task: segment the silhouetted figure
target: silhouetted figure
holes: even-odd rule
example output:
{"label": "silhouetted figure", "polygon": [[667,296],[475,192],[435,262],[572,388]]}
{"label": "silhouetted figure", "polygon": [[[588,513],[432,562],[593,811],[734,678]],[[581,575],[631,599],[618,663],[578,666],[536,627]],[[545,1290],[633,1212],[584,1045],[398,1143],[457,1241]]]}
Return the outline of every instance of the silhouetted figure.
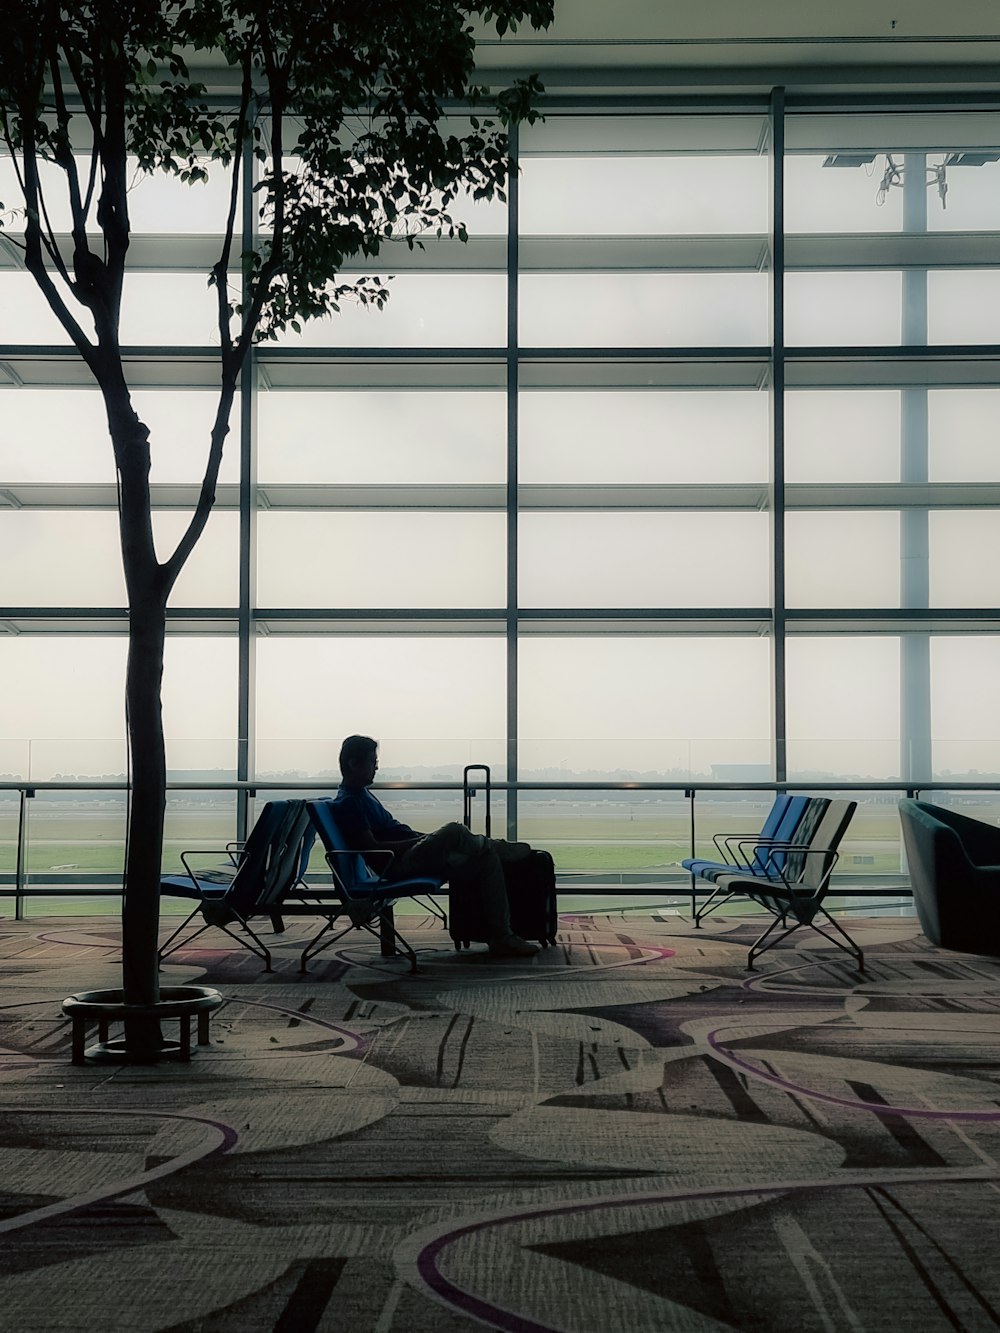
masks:
{"label": "silhouetted figure", "polygon": [[342,742],[339,761],[343,779],[335,799],[338,822],[349,848],[360,850],[390,850],[395,854],[388,875],[389,880],[430,874],[448,878],[451,891],[477,893],[481,902],[491,954],[512,957],[531,956],[537,948],[512,932],[502,862],[523,860],[532,852],[528,843],[500,840],[474,834],[461,823],[453,822],[425,835],[396,820],[369,789],[378,769],[378,742],[367,736],[351,735]]}

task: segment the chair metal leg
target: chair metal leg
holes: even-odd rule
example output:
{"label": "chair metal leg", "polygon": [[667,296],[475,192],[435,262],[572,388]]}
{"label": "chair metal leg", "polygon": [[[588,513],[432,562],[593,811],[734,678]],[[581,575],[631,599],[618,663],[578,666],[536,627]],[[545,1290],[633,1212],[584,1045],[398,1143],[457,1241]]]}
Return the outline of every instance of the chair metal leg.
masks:
{"label": "chair metal leg", "polygon": [[[199,903],[184,920],[171,934],[158,951],[158,958],[161,960],[169,954],[176,951],[182,945],[177,945],[173,949],[169,947],[177,936],[186,929],[189,924],[193,919],[201,911],[201,904]],[[201,930],[207,928],[202,925]]]}
{"label": "chair metal leg", "polygon": [[700,909],[696,908],[694,912],[694,923],[696,928],[700,928],[701,920],[720,906],[734,894],[715,884],[712,892]]}
{"label": "chair metal leg", "polygon": [[[796,920],[789,926],[785,926],[786,918],[776,914],[768,928],[753,944],[748,953],[747,969],[753,970],[754,960],[780,943],[790,935],[804,926],[808,926],[823,938],[854,958],[860,971],[864,973],[864,962],[862,950],[820,904],[816,909],[837,934],[833,936],[816,924],[815,920],[804,921]],[[771,938],[773,932],[781,928],[781,933]],[[844,938],[837,939],[838,934]]]}
{"label": "chair metal leg", "polygon": [[255,944],[249,943],[230,929],[227,924],[218,923],[218,928],[224,931],[227,935],[249,951],[264,960],[266,973],[272,971],[270,951],[245,920],[237,918],[242,928]]}

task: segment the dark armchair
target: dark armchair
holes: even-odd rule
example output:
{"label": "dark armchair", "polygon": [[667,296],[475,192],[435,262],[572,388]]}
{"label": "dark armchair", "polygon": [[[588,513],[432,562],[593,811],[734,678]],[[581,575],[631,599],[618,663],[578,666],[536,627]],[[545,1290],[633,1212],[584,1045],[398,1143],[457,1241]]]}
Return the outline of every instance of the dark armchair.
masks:
{"label": "dark armchair", "polygon": [[905,799],[899,802],[899,814],[917,914],[923,933],[936,945],[964,952],[1000,956],[1000,828],[918,799]]}

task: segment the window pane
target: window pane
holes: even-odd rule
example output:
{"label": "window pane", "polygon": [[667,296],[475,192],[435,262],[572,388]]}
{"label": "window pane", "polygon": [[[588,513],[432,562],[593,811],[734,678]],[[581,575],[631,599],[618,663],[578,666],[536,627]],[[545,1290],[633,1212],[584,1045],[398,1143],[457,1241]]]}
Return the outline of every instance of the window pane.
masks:
{"label": "window pane", "polygon": [[930,603],[937,607],[977,607],[1000,606],[1000,511],[973,510],[964,509],[960,511],[932,511],[928,514],[930,561]]}
{"label": "window pane", "polygon": [[1000,298],[1000,270],[980,269],[965,271],[932,271],[927,274],[928,340],[931,344],[1000,343],[1000,310],[996,307]]}
{"label": "window pane", "polygon": [[891,482],[900,480],[900,394],[893,390],[834,391],[790,391],[785,400],[786,480],[792,483],[823,482]]}
{"label": "window pane", "polygon": [[392,607],[494,607],[504,604],[506,583],[505,518],[501,513],[423,512],[268,512],[260,514],[258,532],[258,601],[261,606],[342,607],[367,608]]}
{"label": "window pane", "polygon": [[829,272],[787,273],[785,280],[785,330],[789,345],[898,345],[901,341],[901,274],[895,271],[870,272]]}
{"label": "window pane", "polygon": [[760,346],[768,341],[768,288],[765,273],[627,273],[522,274],[520,280],[520,338],[527,346]]}
{"label": "window pane", "polygon": [[699,513],[656,513],[634,511],[603,513],[522,513],[520,520],[519,574],[521,604],[527,607],[629,607],[764,606],[768,599],[767,564],[768,524],[764,513],[729,513],[723,522],[711,523],[711,540],[706,530],[707,516]]}
{"label": "window pane", "polygon": [[[6,687],[0,694],[0,734],[24,744],[25,776],[42,782],[60,776],[122,778],[126,768],[124,705],[124,677],[127,647],[126,638],[51,635],[0,637],[0,671]],[[163,702],[169,776],[189,776],[193,770],[233,772],[235,765],[236,709],[236,639],[184,636],[168,636],[164,656]]]}
{"label": "window pane", "polygon": [[519,225],[524,235],[626,235],[747,233],[767,231],[767,159],[761,156],[630,156],[524,157],[521,162]]}
{"label": "window pane", "polygon": [[[20,344],[47,344],[63,346],[69,343],[69,337],[45,301],[31,275],[26,272],[0,271],[0,343],[15,345]],[[88,337],[94,337],[94,323],[87,310],[71,300],[72,313]]]}
{"label": "window pane", "polygon": [[628,776],[669,779],[711,773],[713,765],[729,763],[770,764],[769,642],[761,638],[553,637],[533,636],[523,639],[519,651],[520,768],[561,777],[622,779]]}
{"label": "window pane", "polygon": [[[11,606],[77,607],[88,606],[123,607],[126,603],[117,518],[113,511],[62,511],[23,509],[7,512],[0,527],[0,601]],[[235,606],[238,600],[237,541],[237,515],[217,511],[210,517],[208,526],[181,574],[170,600],[170,606]],[[186,516],[180,512],[155,512],[154,531],[161,560],[172,550],[186,525]]]}
{"label": "window pane", "polygon": [[900,603],[900,524],[898,511],[850,512],[812,511],[786,514],[786,600],[789,607],[898,607]]}
{"label": "window pane", "polygon": [[664,392],[643,390],[626,392],[524,392],[519,401],[519,478],[525,484],[566,483],[589,484],[744,482],[764,482],[768,473],[768,395],[758,392]]}
{"label": "window pane", "polygon": [[497,392],[281,392],[261,393],[258,408],[259,451],[258,476],[259,483],[363,484],[498,483],[506,481],[506,397]]}
{"label": "window pane", "polygon": [[[31,389],[21,388],[5,390],[0,408],[0,483],[36,483],[115,482],[114,459],[102,397],[96,390]],[[218,400],[216,393],[193,391],[134,391],[131,396],[136,412],[150,430],[153,483],[200,483],[204,470]],[[239,477],[239,403],[234,404],[219,480],[232,483]]]}
{"label": "window pane", "polygon": [[934,777],[940,780],[953,776],[965,780],[973,780],[980,775],[993,778],[998,770],[997,758],[1000,733],[1000,637],[992,634],[978,635],[930,636],[931,694],[934,746]]}
{"label": "window pane", "polygon": [[501,274],[480,274],[466,275],[405,273],[396,275],[389,284],[389,299],[383,311],[345,298],[338,314],[304,323],[301,335],[288,331],[279,338],[276,346],[334,347],[436,347],[503,346],[506,341],[506,278]]}
{"label": "window pane", "polygon": [[879,203],[879,184],[883,173],[884,158],[857,167],[833,168],[824,167],[828,154],[814,156],[788,155],[785,160],[785,226],[788,233],[898,232],[902,225],[902,190],[890,188]]}
{"label": "window pane", "polygon": [[786,123],[785,197],[788,232],[870,232],[902,229],[903,185],[908,167],[926,190],[928,231],[996,230],[1000,195],[1000,166],[996,160],[1000,136],[1000,118],[994,113],[792,115]]}
{"label": "window pane", "polygon": [[899,639],[887,636],[794,636],[788,640],[786,662],[789,779],[801,781],[819,781],[825,778],[848,780],[856,777],[889,780],[899,777],[900,749],[900,658]]}
{"label": "window pane", "polygon": [[[966,271],[925,271],[926,292],[905,292],[900,270],[813,272],[788,272],[785,281],[786,340],[792,346],[844,345],[853,346],[989,343],[1000,341],[1000,270],[978,269]],[[926,333],[920,310],[926,298]]]}
{"label": "window pane", "polygon": [[[323,638],[273,637],[258,642],[257,675],[257,773],[293,771],[301,776],[321,776],[333,787],[340,781],[337,758],[342,738],[353,733],[369,734],[381,742],[380,762],[393,771],[403,769],[412,780],[441,778],[440,766],[483,762],[498,767],[503,759],[506,648],[502,637],[471,638],[456,636],[433,638],[349,635]],[[452,818],[460,817],[460,794],[454,793]]]}
{"label": "window pane", "polygon": [[[130,226],[133,234],[187,233],[191,234],[222,233],[229,211],[230,173],[210,159],[201,159],[201,166],[209,172],[209,181],[190,185],[165,172],[144,173],[139,170],[137,159],[128,158],[128,202]],[[69,233],[73,226],[65,173],[51,163],[41,162],[40,177],[48,215],[55,230]],[[0,197],[9,208],[17,208],[22,197],[10,157],[0,153]],[[90,160],[78,156],[76,160],[82,181],[86,181]],[[98,234],[96,207],[90,213],[88,232]],[[14,234],[23,233],[23,224],[8,226]],[[237,226],[241,218],[237,203]]]}
{"label": "window pane", "polygon": [[929,480],[946,482],[967,481],[1000,482],[1000,389],[949,389],[928,392]]}

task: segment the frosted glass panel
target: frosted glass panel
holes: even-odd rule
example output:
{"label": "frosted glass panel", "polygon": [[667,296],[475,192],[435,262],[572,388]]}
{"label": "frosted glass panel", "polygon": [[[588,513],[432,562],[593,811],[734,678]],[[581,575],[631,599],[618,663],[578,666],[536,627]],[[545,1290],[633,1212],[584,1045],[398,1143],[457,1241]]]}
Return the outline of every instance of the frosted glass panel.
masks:
{"label": "frosted glass panel", "polygon": [[928,392],[929,464],[929,479],[933,481],[1000,481],[1000,389],[953,389]]}
{"label": "frosted glass panel", "polygon": [[[62,511],[25,509],[6,512],[0,527],[0,603],[12,606],[77,607],[87,606],[122,607],[127,604],[119,543],[117,515],[112,511]],[[233,513],[215,512],[177,582],[169,606],[235,606],[238,599],[237,544],[237,518]],[[172,551],[185,526],[185,515],[171,511],[154,514],[154,531],[161,560]]]}
{"label": "frosted glass panel", "polygon": [[933,271],[928,273],[928,342],[935,344],[958,343],[1000,343],[1000,269],[953,271]]}
{"label": "frosted glass panel", "polygon": [[552,771],[560,776],[584,778],[703,773],[711,774],[713,764],[768,761],[770,644],[760,638],[532,637],[523,638],[519,652],[519,715],[521,768]]}
{"label": "frosted glass panel", "polygon": [[216,347],[220,344],[217,295],[214,288],[209,288],[206,274],[174,273],[130,273],[125,282],[122,301],[121,340],[124,345],[205,346]]}
{"label": "frosted glass panel", "polygon": [[898,271],[869,272],[789,273],[785,279],[785,340],[791,345],[898,345],[901,340],[901,276]]}
{"label": "frosted glass panel", "polygon": [[[0,673],[6,685],[0,696],[0,735],[32,743],[24,752],[30,759],[30,777],[49,781],[57,775],[121,777],[125,765],[124,677],[127,648],[125,637],[47,636],[6,636],[0,639]],[[172,768],[208,768],[235,763],[237,651],[235,638],[168,637],[165,648],[163,687],[164,726],[168,744],[168,765]]]}
{"label": "frosted glass panel", "polygon": [[768,473],[768,394],[760,392],[524,392],[519,401],[519,479],[526,484],[561,483],[592,484],[742,482],[764,482]]}
{"label": "frosted glass panel", "polygon": [[[326,775],[332,786],[340,781],[337,758],[342,737],[355,733],[368,734],[382,742],[381,762],[390,769],[411,765],[410,778],[440,779],[435,764],[497,763],[503,756],[506,648],[503,638],[424,637],[346,635],[327,638],[272,637],[258,642],[256,671],[258,768]],[[460,793],[453,794],[451,818],[460,818]]]}
{"label": "frosted glass panel", "polygon": [[505,521],[503,514],[448,512],[269,512],[260,514],[258,533],[258,604],[267,607],[494,607],[504,604],[506,582]]}
{"label": "frosted glass panel", "polygon": [[625,235],[748,233],[767,231],[767,158],[756,156],[659,156],[522,158],[519,209],[520,230],[526,235]]}
{"label": "frosted glass panel", "polygon": [[[26,272],[8,272],[0,272],[0,344],[48,344],[62,346],[70,343],[69,337],[39,291],[33,278]],[[93,338],[95,325],[87,310],[71,298],[67,303],[73,316],[88,337]]]}
{"label": "frosted glass panel", "polygon": [[888,780],[899,776],[900,692],[900,647],[898,637],[796,636],[789,639],[786,651],[787,712],[789,776],[801,780],[859,777]]}
{"label": "frosted glass panel", "polygon": [[891,482],[899,480],[900,439],[900,394],[892,390],[790,391],[785,399],[786,480],[791,483],[828,482]]}
{"label": "frosted glass panel", "polygon": [[[3,391],[0,400],[0,483],[36,483],[115,482],[114,458],[102,398],[96,390],[49,390],[14,388]],[[193,391],[133,391],[131,400],[140,419],[149,427],[152,458],[152,482],[199,483],[203,474],[218,399],[216,393]],[[233,482],[239,478],[239,403],[235,403],[219,480]]]}
{"label": "frosted glass panel", "polygon": [[276,345],[294,347],[442,347],[497,346],[506,343],[506,278],[500,274],[453,275],[404,273],[395,276],[388,284],[390,296],[383,310],[345,299],[338,314],[305,323],[301,335],[286,331]]}
{"label": "frosted glass panel", "polygon": [[790,155],[785,158],[785,228],[788,233],[826,233],[899,231],[902,224],[902,190],[890,189],[879,204],[878,194],[885,161],[883,156],[874,162],[853,167],[823,167],[828,154],[806,156]]}
{"label": "frosted glass panel", "polygon": [[506,481],[506,398],[502,393],[480,392],[280,392],[262,393],[258,401],[259,483],[365,484],[498,483]]}
{"label": "frosted glass panel", "polygon": [[850,512],[792,512],[786,515],[786,600],[789,607],[898,607],[900,603],[900,527],[898,511]]}
{"label": "frosted glass panel", "polygon": [[542,274],[528,273],[520,277],[520,338],[526,346],[604,346],[619,347],[764,345],[768,340],[768,276],[756,273],[612,273]]}
{"label": "frosted glass panel", "polygon": [[521,604],[527,607],[630,607],[763,606],[768,600],[767,564],[768,524],[764,513],[730,513],[714,524],[701,513],[545,513],[521,514],[519,563]]}
{"label": "frosted glass panel", "polygon": [[1000,510],[962,510],[958,511],[931,511],[928,516],[928,528],[930,559],[930,601],[932,606],[980,607],[1000,606]]}
{"label": "frosted glass panel", "polygon": [[[210,173],[208,182],[189,185],[166,172],[147,174],[140,171],[136,158],[128,158],[128,204],[130,225],[133,233],[188,233],[193,234],[222,233],[228,215],[231,175],[211,159],[202,159],[200,165]],[[72,219],[65,173],[50,163],[40,163],[40,176],[47,214],[55,231],[71,232]],[[16,208],[23,199],[10,158],[0,154],[0,197],[9,208]],[[76,161],[82,182],[86,182],[90,160],[78,156]],[[96,206],[91,210],[88,231],[97,235]],[[17,235],[24,227],[8,223],[9,229]],[[237,203],[237,226],[241,218]]]}
{"label": "frosted glass panel", "polygon": [[1000,675],[1000,636],[986,635],[930,636],[931,704],[934,743],[933,750],[935,775],[939,778],[955,775],[970,779],[981,773],[993,778],[1000,768],[997,757],[1000,752],[1000,691],[996,688]]}

